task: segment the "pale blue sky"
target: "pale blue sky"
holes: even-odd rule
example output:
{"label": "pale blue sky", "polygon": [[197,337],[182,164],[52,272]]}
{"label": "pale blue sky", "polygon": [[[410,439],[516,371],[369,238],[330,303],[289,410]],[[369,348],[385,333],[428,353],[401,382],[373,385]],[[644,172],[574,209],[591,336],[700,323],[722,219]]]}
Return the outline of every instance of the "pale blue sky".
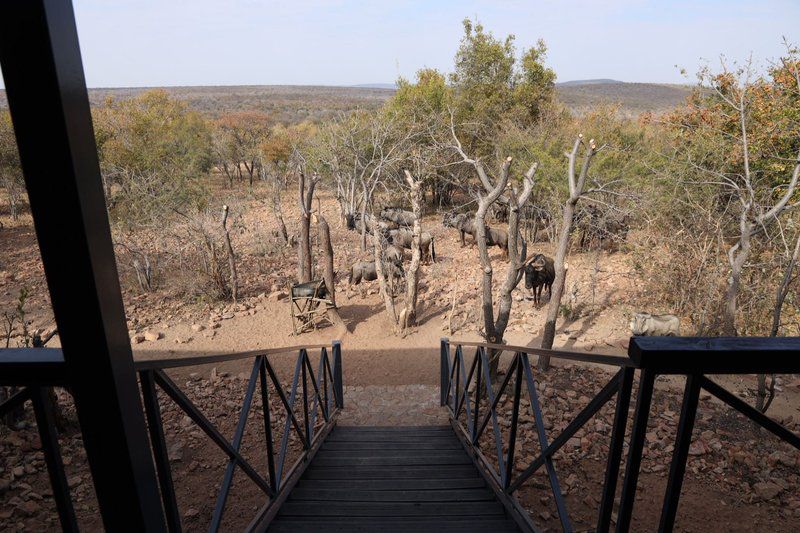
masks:
{"label": "pale blue sky", "polygon": [[800,0],[697,0],[693,1],[599,0],[393,1],[322,0],[298,1],[214,0],[74,0],[88,85],[96,87],[130,86],[265,84],[307,84],[346,85],[395,81],[398,75],[409,77],[424,65],[449,72],[462,31],[461,19],[476,17],[497,36],[515,33],[519,48],[530,46],[541,36],[550,48],[548,60],[561,81],[594,78],[613,78],[625,81],[686,82],[675,65],[695,73],[703,58],[717,62],[721,53],[735,60],[752,55],[763,62],[781,55],[783,35],[796,43],[800,38]]}

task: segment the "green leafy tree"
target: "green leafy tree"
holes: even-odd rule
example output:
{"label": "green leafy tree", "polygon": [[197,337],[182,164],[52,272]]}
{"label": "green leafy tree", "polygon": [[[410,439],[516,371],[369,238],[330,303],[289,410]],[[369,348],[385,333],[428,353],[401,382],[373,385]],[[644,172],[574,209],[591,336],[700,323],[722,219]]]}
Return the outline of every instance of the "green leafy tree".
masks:
{"label": "green leafy tree", "polygon": [[464,35],[455,57],[455,70],[450,76],[450,82],[455,94],[456,123],[471,126],[465,133],[472,137],[472,142],[466,141],[487,155],[490,151],[492,140],[503,121],[510,119],[529,124],[539,118],[543,112],[553,102],[555,73],[544,64],[547,48],[542,39],[533,47],[522,52],[521,57],[517,57],[514,34],[501,40],[485,30],[482,24],[465,19],[463,23]]}
{"label": "green leafy tree", "polygon": [[210,170],[212,161],[210,130],[205,120],[197,113],[189,110],[183,102],[170,98],[165,91],[154,90],[125,101],[107,101],[96,113],[96,134],[106,192],[112,220],[127,228],[160,224],[164,217],[191,206],[201,206],[205,200],[203,180]]}

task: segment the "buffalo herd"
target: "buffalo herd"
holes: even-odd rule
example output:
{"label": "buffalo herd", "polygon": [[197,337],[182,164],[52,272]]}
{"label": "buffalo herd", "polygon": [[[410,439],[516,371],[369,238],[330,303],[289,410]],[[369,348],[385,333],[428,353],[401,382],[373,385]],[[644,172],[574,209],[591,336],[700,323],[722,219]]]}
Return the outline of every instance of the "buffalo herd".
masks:
{"label": "buffalo herd", "polygon": [[[384,275],[391,279],[401,279],[405,277],[403,266],[405,251],[413,248],[413,226],[416,218],[413,212],[394,207],[384,207],[377,218],[369,213],[346,215],[346,225],[348,229],[369,234],[371,238],[377,231],[385,241],[383,252]],[[599,242],[600,247],[609,242],[624,240],[628,226],[627,216],[615,217],[601,217],[597,209],[587,209],[577,216],[577,227],[580,237],[580,247]],[[552,296],[552,288],[555,278],[554,259],[537,252],[524,263],[525,288],[536,306],[541,305],[543,292],[547,290],[548,301]],[[663,336],[675,336],[680,334],[680,319],[674,315],[656,315],[648,313],[635,313],[629,322],[632,335]],[[477,229],[474,217],[463,213],[445,213],[442,222],[443,226],[458,231],[462,248],[467,245],[466,236],[471,236],[471,246],[477,242]],[[348,298],[353,286],[365,281],[373,281],[377,279],[376,261],[358,261],[350,267],[348,282]],[[485,225],[486,245],[499,247],[504,257],[508,259],[508,235],[506,231]],[[421,259],[429,263],[436,263],[436,256],[434,236],[428,232],[422,232],[419,244]]]}

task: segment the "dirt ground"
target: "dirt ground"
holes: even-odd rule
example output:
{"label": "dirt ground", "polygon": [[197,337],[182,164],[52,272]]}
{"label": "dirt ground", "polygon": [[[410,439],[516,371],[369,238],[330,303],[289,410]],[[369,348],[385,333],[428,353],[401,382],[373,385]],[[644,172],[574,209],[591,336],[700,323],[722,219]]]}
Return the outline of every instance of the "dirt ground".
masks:
{"label": "dirt ground", "polygon": [[[374,281],[355,289],[351,298],[346,297],[348,265],[370,256],[360,250],[358,236],[342,227],[333,197],[323,191],[320,206],[331,227],[338,276],[337,299],[347,330],[328,327],[294,337],[286,286],[296,270],[296,251],[281,247],[271,232],[277,227],[258,187],[253,193],[220,191],[220,202],[227,201],[238,210],[232,242],[240,261],[243,296],[237,304],[192,300],[168,287],[144,295],[124,279],[123,291],[135,359],[193,356],[342,340],[346,397],[354,407],[348,420],[359,423],[400,422],[442,423],[430,396],[438,394],[440,337],[480,341],[478,295],[480,276],[476,247],[462,248],[454,231],[441,226],[441,216],[431,212],[422,225],[435,236],[437,262],[421,268],[419,325],[402,337],[393,333]],[[636,279],[627,253],[588,252],[571,254],[565,303],[578,309],[578,319],[560,322],[555,347],[624,356],[627,348],[629,315],[634,311],[669,312],[669,309],[639,309],[636,305]],[[747,491],[737,484],[721,484],[690,472],[683,494],[680,531],[751,531],[755,530],[794,531],[800,529],[800,494],[796,491],[800,453],[794,450],[784,452],[793,458],[781,495],[764,500],[753,497],[752,483],[771,477],[771,467],[760,459],[749,465]],[[22,286],[31,290],[27,308],[32,329],[52,326],[52,316],[29,214],[13,223],[4,212],[0,219],[0,310],[11,310]],[[516,292],[506,343],[538,347],[546,308],[534,306],[519,288]],[[650,530],[663,494],[664,471],[645,472],[637,503],[637,530]],[[800,379],[782,375],[770,415],[794,428],[800,417]],[[0,479],[9,479],[9,486],[0,492],[1,501],[22,497],[26,489],[13,474],[15,432],[0,431],[0,441],[6,461],[0,469]],[[755,383],[754,376],[721,376],[716,379],[739,396],[751,401]],[[407,406],[409,396],[424,397],[425,413],[412,411],[407,420],[379,414]],[[38,529],[14,512],[7,518],[0,517],[0,530]],[[682,378],[658,380],[658,392],[674,401],[682,387]],[[249,370],[250,362],[218,364],[217,372],[236,376]],[[296,227],[297,209],[293,196],[287,196],[283,209],[291,232]],[[585,483],[600,476],[605,464],[601,460],[584,462]],[[188,521],[189,529],[202,529],[210,505],[204,503]],[[273,363],[284,376],[295,362],[293,356],[274,356]],[[492,251],[497,281],[504,278],[505,266],[498,251]],[[179,382],[191,382],[198,370],[188,368],[172,373]],[[753,439],[743,434],[737,443],[735,434],[727,439],[739,449],[748,450]],[[552,255],[552,244],[537,242],[531,248]],[[604,376],[604,369],[582,367],[587,376]],[[588,504],[582,497],[570,496],[572,509]],[[194,483],[187,469],[177,479]],[[551,527],[553,516],[536,518]],[[140,340],[147,333],[159,337],[157,341]],[[222,468],[209,466],[209,480]],[[91,503],[85,503],[84,515],[93,513]],[[392,397],[397,401],[380,402],[373,398]],[[83,488],[88,485],[84,457]],[[36,522],[52,528],[53,520]],[[592,522],[586,515],[584,529]],[[199,369],[204,377],[211,369]],[[778,441],[764,436],[765,443]]]}

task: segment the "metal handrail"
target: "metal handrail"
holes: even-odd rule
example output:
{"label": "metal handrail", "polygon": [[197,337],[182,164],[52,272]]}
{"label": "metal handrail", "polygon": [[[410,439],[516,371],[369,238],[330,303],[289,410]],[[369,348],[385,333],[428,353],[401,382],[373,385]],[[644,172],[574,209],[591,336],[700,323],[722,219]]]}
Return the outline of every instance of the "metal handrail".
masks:
{"label": "metal handrail", "polygon": [[[284,501],[334,425],[339,412],[344,407],[341,348],[341,342],[335,341],[330,345],[323,344],[285,347],[204,356],[134,361],[134,367],[138,374],[165,518],[170,532],[181,531],[181,519],[176,500],[157,391],[161,389],[211,440],[229,459],[212,517],[210,531],[216,531],[220,527],[235,469],[239,468],[267,495],[268,501],[256,514],[248,529],[253,529],[269,522],[279,505]],[[48,387],[70,383],[61,349],[37,348],[0,350],[0,384],[28,385],[0,404],[0,416],[21,406],[28,401],[32,402],[62,529],[77,532],[78,527],[61,456]],[[233,440],[229,441],[195,405],[166,373],[168,369],[246,359],[254,360]],[[261,394],[268,468],[265,478],[239,452],[256,388]],[[286,392],[270,362],[270,356],[298,352],[291,388]],[[278,450],[273,442],[271,404],[268,396],[277,393],[286,418]],[[304,447],[300,456],[287,470],[288,438],[293,430]],[[320,349],[318,370],[312,367],[308,351]],[[317,428],[317,412],[321,412],[323,424]],[[296,405],[302,414],[295,414]]]}
{"label": "metal handrail", "polygon": [[302,349],[313,350],[330,347],[333,343],[329,344],[299,345],[294,346],[262,349],[239,352],[226,352],[217,354],[200,356],[163,358],[153,359],[134,359],[134,369],[138,372],[145,370],[167,369],[190,366],[196,366],[247,359],[262,355],[270,355],[286,353],[297,352]]}
{"label": "metal handrail", "polygon": [[[772,372],[800,373],[800,338],[715,338],[635,337],[631,339],[628,358],[477,342],[453,341],[454,351],[445,337],[441,343],[441,404],[447,407],[451,423],[475,462],[500,499],[521,527],[534,531],[534,525],[513,494],[540,468],[546,466],[563,530],[570,531],[571,527],[552,460],[553,454],[613,397],[617,399],[602,496],[596,530],[603,532],[610,530],[635,372],[639,371],[638,389],[616,524],[617,531],[626,531],[630,525],[655,382],[657,375],[685,375],[687,379],[660,520],[659,531],[671,531],[674,525],[701,388],[800,451],[800,436],[770,418],[708,378],[705,374]],[[549,443],[542,425],[542,413],[533,377],[534,372],[527,355],[541,355],[614,366],[620,369],[561,433]],[[520,474],[513,478],[515,445],[523,386],[529,394],[541,452]],[[489,374],[489,350],[496,352],[510,351],[514,354],[503,382],[496,391],[485,377]],[[506,454],[496,408],[504,394],[513,395],[509,441]],[[490,421],[492,426],[498,470],[481,450],[479,441]],[[463,349],[474,346],[476,353],[468,370]],[[487,412],[480,414],[482,398],[487,398],[489,406]]]}
{"label": "metal handrail", "polygon": [[[137,365],[164,510],[170,531],[181,532],[181,521],[174,489],[156,387],[160,388],[229,458],[208,531],[216,531],[220,528],[235,470],[239,467],[268,498],[268,503],[259,510],[250,526],[251,530],[269,521],[277,508],[285,499],[335,423],[339,411],[343,406],[341,344],[336,341],[331,344],[332,363],[328,354],[329,345],[318,345],[269,349],[217,355],[154,361],[138,361]],[[253,358],[253,364],[233,439],[229,442],[166,374],[165,369],[235,360]],[[262,477],[239,452],[253,399],[258,387],[261,393],[268,472],[266,478]],[[298,351],[290,391],[285,391],[269,360],[269,355],[282,354]],[[276,392],[286,416],[282,436],[276,453],[271,421],[272,409],[269,399],[270,392]],[[286,472],[285,465],[288,452],[289,436],[294,430],[303,446],[303,453]],[[319,368],[315,373],[310,360],[308,349],[320,349]],[[318,409],[324,421],[321,427],[316,427]],[[302,414],[295,414],[295,408],[299,405]]]}
{"label": "metal handrail", "polygon": [[622,367],[631,367],[635,365],[629,357],[625,356],[616,356],[608,354],[598,354],[576,351],[553,349],[548,349],[514,345],[455,340],[450,340],[451,344],[466,347],[472,347],[517,353],[525,353],[530,355],[547,356],[557,359],[564,359],[592,363]]}
{"label": "metal handrail", "polygon": [[[446,407],[455,431],[498,497],[521,528],[533,532],[535,528],[528,515],[515,496],[515,492],[543,466],[547,469],[548,478],[563,529],[569,532],[572,528],[552,457],[605,405],[616,395],[617,405],[609,449],[609,463],[597,529],[604,532],[609,527],[622,450],[634,372],[631,362],[627,358],[485,343],[453,341],[455,348],[451,356],[450,341],[442,339],[441,347],[442,405]],[[565,429],[550,442],[546,434],[542,411],[534,379],[534,372],[529,359],[530,354],[545,355],[613,366],[619,369],[616,373]],[[533,414],[537,438],[541,452],[522,472],[514,476],[516,440],[523,389],[528,397]],[[495,390],[490,379],[489,350],[513,352],[513,356],[501,384]],[[513,398],[508,442],[504,442],[500,426],[497,407],[506,393]],[[496,470],[480,445],[480,440],[490,425],[498,465]],[[471,364],[467,367],[464,354],[464,347],[476,348]],[[481,406],[484,399],[487,407]]]}

